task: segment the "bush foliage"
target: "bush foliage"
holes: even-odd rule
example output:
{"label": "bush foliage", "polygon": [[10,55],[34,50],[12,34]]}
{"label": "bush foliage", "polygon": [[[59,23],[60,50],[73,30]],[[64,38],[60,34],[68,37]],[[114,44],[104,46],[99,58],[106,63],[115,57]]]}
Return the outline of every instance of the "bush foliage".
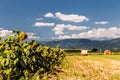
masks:
{"label": "bush foliage", "polygon": [[7,37],[4,41],[0,40],[0,73],[2,77],[3,80],[38,80],[42,77],[44,73],[48,73],[52,71],[55,67],[60,65],[65,56],[65,55],[64,51],[60,50],[58,47],[52,48],[48,46],[39,46],[41,45],[37,42],[39,41],[34,40],[30,42],[26,41],[22,41],[25,40],[27,38],[27,34],[26,34],[23,32],[17,31],[19,30],[15,30],[13,31],[14,35],[10,36]]}

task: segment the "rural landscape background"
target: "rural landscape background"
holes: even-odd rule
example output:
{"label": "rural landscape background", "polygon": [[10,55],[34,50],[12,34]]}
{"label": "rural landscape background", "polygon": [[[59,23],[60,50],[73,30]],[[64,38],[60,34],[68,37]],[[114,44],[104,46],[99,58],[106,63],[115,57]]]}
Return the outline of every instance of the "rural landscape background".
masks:
{"label": "rural landscape background", "polygon": [[[0,80],[120,80],[120,23],[120,0],[48,0],[10,0],[0,0]],[[105,50],[108,50],[109,52],[105,54]],[[82,51],[85,50],[86,52]]]}

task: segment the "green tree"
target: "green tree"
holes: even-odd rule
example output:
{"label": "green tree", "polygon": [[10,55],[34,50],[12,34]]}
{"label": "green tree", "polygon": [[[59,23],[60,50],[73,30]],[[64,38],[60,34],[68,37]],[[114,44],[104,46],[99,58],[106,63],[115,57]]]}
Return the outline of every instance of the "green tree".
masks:
{"label": "green tree", "polygon": [[90,51],[95,52],[99,51],[96,49],[98,48],[94,48]]}

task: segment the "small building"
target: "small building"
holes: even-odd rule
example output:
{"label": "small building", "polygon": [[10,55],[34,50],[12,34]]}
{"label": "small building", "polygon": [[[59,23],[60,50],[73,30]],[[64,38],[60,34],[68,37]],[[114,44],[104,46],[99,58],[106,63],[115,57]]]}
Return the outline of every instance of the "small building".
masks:
{"label": "small building", "polygon": [[107,49],[107,50],[104,51],[104,55],[110,55],[112,52],[111,51]]}
{"label": "small building", "polygon": [[81,55],[83,56],[87,56],[88,54],[88,50],[81,50]]}

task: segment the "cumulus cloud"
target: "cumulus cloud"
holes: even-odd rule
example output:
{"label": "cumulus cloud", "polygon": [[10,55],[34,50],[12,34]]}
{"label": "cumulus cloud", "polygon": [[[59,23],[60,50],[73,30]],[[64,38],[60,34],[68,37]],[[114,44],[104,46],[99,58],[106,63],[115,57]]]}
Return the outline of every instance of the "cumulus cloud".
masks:
{"label": "cumulus cloud", "polygon": [[55,15],[55,17],[63,21],[65,21],[78,22],[89,21],[89,20],[86,16],[82,16],[75,14],[69,14],[69,15],[61,13],[62,12],[56,12]]}
{"label": "cumulus cloud", "polygon": [[0,35],[1,37],[5,37],[11,34],[13,33],[11,32],[13,31],[2,28],[0,28]]}
{"label": "cumulus cloud", "polygon": [[57,24],[53,30],[51,31],[54,31],[56,35],[64,34],[63,30],[65,29],[72,30],[84,30],[88,28],[89,27],[83,26],[79,26],[68,24],[67,25],[63,24]]}
{"label": "cumulus cloud", "polygon": [[106,38],[110,39],[115,38],[119,38],[120,36],[120,31],[119,33],[120,29],[120,28],[115,27],[112,27],[108,28],[100,28],[96,29],[96,28],[90,30],[86,32],[82,32],[78,34],[66,35],[61,36],[61,34],[58,38],[58,39],[62,39],[71,38],[82,38],[95,39],[99,39]]}
{"label": "cumulus cloud", "polygon": [[47,13],[43,16],[46,17],[53,18],[57,18],[61,20],[61,21],[65,21],[76,22],[76,23],[86,21],[90,21],[88,20],[90,19],[85,16],[83,16],[75,14],[64,14],[60,12],[57,12],[54,14],[50,12],[48,13]]}
{"label": "cumulus cloud", "polygon": [[108,24],[108,21],[103,21],[97,22],[96,20],[95,24],[103,25]]}
{"label": "cumulus cloud", "polygon": [[34,26],[39,27],[43,26],[41,27],[47,27],[54,26],[56,24],[54,23],[50,23],[40,22],[36,22],[34,25]]}
{"label": "cumulus cloud", "polygon": [[43,16],[46,17],[54,18],[54,14],[50,12],[48,13],[47,13]]}
{"label": "cumulus cloud", "polygon": [[29,39],[40,39],[40,37],[36,36],[36,34],[32,32],[27,32],[28,38]]}
{"label": "cumulus cloud", "polygon": [[43,20],[43,18],[37,18],[34,20]]}

